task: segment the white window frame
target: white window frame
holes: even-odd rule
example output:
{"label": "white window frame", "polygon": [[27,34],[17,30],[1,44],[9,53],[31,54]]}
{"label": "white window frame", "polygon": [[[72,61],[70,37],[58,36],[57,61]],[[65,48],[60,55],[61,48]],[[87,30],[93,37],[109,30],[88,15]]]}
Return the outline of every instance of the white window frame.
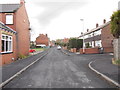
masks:
{"label": "white window frame", "polygon": [[13,14],[6,14],[6,24],[13,24],[14,23],[13,20],[14,16],[13,18]]}
{"label": "white window frame", "polygon": [[[12,40],[12,36],[3,34],[1,35],[1,42],[2,42],[2,40],[4,40],[4,51],[2,51],[2,46],[1,46],[1,53],[9,53],[9,52],[13,52],[13,40]],[[8,41],[8,45],[7,45],[8,50],[6,50],[6,41]],[[11,42],[11,45],[10,45],[10,42]],[[4,36],[5,38],[2,37]],[[8,39],[6,37],[8,37]],[[10,39],[11,38],[11,39]],[[10,47],[11,46],[11,47]]]}

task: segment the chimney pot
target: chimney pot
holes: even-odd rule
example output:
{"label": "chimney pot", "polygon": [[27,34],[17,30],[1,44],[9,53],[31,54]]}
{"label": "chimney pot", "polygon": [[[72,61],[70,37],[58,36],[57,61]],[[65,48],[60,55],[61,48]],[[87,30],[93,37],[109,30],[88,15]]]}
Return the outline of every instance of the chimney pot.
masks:
{"label": "chimney pot", "polygon": [[24,0],[20,0],[20,4],[24,4],[26,2]]}
{"label": "chimney pot", "polygon": [[89,29],[87,29],[87,32],[89,32]]}
{"label": "chimney pot", "polygon": [[104,19],[103,22],[104,25],[106,23],[106,19]]}
{"label": "chimney pot", "polygon": [[97,23],[96,26],[96,28],[100,25]]}

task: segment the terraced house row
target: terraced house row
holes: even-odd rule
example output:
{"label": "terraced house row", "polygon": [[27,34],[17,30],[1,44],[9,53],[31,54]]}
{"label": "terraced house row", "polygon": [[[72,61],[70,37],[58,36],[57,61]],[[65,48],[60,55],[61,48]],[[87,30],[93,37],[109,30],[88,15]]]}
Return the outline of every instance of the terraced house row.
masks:
{"label": "terraced house row", "polygon": [[[85,40],[84,41],[85,53],[99,53],[99,48],[102,48],[104,53],[108,53],[113,52],[113,38],[114,40],[113,36],[110,31],[110,22],[106,22],[105,18],[103,21],[103,24],[99,26],[100,25],[96,24],[96,28],[95,28],[91,30],[87,30],[87,32],[83,33],[78,37]],[[83,53],[83,51],[81,48],[80,53]]]}
{"label": "terraced house row", "polygon": [[0,65],[11,63],[13,61],[18,59],[19,55],[27,55],[29,54],[30,40],[30,30],[29,32],[30,28],[29,27],[30,25],[28,17],[25,6],[25,2],[24,0],[20,0],[20,3],[18,4],[0,4],[0,7],[2,7],[2,9],[0,9],[0,58],[1,62]]}

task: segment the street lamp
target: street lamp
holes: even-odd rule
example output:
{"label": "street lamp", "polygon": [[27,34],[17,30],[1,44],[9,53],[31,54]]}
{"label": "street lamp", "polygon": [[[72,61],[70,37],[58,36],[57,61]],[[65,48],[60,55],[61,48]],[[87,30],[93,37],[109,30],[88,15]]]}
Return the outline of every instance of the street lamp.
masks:
{"label": "street lamp", "polygon": [[85,52],[85,47],[84,36],[84,19],[81,19],[79,20],[83,22],[83,55]]}

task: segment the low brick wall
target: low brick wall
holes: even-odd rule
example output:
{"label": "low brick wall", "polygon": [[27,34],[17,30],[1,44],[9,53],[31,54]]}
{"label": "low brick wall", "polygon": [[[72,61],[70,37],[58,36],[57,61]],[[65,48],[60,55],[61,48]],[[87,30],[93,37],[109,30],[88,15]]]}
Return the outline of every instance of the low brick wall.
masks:
{"label": "low brick wall", "polygon": [[76,48],[71,48],[71,50],[70,51],[74,53],[76,53]]}
{"label": "low brick wall", "polygon": [[[1,55],[2,57],[2,63],[1,61],[0,66],[4,65],[5,64],[9,64],[18,58],[17,57],[14,53],[10,53],[12,54],[5,54]],[[14,60],[11,59],[14,58]]]}
{"label": "low brick wall", "polygon": [[105,53],[113,53],[113,47],[105,47],[104,50]]}
{"label": "low brick wall", "polygon": [[61,47],[65,50],[67,50],[67,47]]}
{"label": "low brick wall", "polygon": [[[87,54],[95,54],[99,53],[99,49],[97,48],[85,48],[84,52],[85,51],[84,53]],[[80,54],[83,54],[83,49],[80,49]]]}

